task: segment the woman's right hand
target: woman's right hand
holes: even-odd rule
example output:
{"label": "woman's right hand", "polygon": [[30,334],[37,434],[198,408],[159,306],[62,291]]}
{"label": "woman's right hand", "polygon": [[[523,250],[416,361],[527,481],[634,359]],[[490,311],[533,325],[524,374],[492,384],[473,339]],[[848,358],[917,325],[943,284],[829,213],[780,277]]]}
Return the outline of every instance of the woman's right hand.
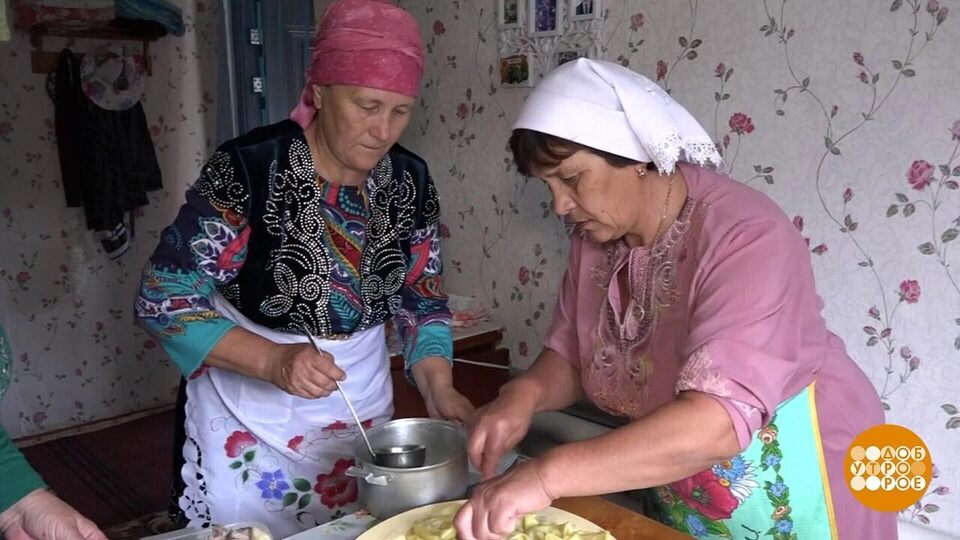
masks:
{"label": "woman's right hand", "polygon": [[344,381],[346,374],[334,362],[333,356],[325,352],[320,352],[310,343],[296,343],[294,344],[275,344],[266,364],[266,379],[289,394],[308,399],[314,399],[328,396],[337,389],[334,380]]}
{"label": "woman's right hand", "polygon": [[497,399],[480,409],[476,413],[468,441],[468,454],[471,462],[481,473],[484,480],[491,478],[495,475],[497,467],[504,453],[520,442],[528,431],[535,411],[535,397],[517,380],[504,387]]}

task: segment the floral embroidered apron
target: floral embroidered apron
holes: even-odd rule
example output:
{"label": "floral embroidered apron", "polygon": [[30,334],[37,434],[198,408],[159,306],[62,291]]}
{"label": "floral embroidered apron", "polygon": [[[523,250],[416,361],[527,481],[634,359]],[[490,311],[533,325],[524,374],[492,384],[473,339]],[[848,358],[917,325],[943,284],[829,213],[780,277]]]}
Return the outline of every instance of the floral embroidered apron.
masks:
{"label": "floral embroidered apron", "polygon": [[[283,538],[359,509],[356,481],[343,473],[353,464],[352,441],[359,432],[340,393],[317,399],[304,399],[288,394],[272,384],[224,369],[208,368],[187,384],[185,464],[181,472],[187,487],[179,502],[192,527],[244,521],[259,521],[268,526],[275,538]],[[392,417],[392,388],[384,329],[382,324],[340,341],[317,339],[318,346],[333,355],[338,366],[348,374],[342,385],[366,425],[381,423]],[[305,337],[275,332],[247,319],[219,294],[213,301],[217,310],[240,326],[278,343],[308,342]]]}
{"label": "floral embroidered apron", "polygon": [[797,395],[782,404],[769,424],[758,432],[755,438],[745,451],[733,458],[691,477],[654,490],[661,521],[696,538],[728,538],[754,540],[771,537],[775,540],[809,539],[825,540],[837,537],[817,422],[813,383]]}

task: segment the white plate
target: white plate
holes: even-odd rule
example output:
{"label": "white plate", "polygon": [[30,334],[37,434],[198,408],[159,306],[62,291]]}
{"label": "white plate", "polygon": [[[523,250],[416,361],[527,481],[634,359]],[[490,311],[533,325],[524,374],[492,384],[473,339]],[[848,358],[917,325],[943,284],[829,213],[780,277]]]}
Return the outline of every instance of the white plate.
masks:
{"label": "white plate", "polygon": [[[392,517],[378,524],[359,536],[356,540],[405,540],[405,535],[416,521],[430,516],[440,507],[456,503],[463,504],[465,500],[437,503],[413,509]],[[599,532],[605,530],[592,522],[572,513],[553,507],[534,513],[541,522],[560,523],[568,522],[583,532]]]}

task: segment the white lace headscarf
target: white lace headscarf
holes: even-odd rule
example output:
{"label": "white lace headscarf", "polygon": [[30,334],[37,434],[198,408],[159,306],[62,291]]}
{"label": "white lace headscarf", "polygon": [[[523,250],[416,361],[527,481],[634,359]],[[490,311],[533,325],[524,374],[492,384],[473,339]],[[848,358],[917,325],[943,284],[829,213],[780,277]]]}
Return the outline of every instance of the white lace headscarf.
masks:
{"label": "white lace headscarf", "polygon": [[661,174],[672,173],[678,160],[723,169],[723,161],[709,135],[690,113],[654,82],[631,70],[614,63],[587,59],[579,59],[560,66],[548,74],[530,94],[514,126],[537,131],[640,162],[654,162]]}

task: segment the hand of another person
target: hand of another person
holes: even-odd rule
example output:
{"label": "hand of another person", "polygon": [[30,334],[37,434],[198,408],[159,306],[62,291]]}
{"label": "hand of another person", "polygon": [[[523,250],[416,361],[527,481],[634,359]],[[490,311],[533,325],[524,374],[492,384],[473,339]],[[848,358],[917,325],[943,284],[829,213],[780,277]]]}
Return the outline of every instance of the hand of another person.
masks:
{"label": "hand of another person", "polygon": [[83,516],[66,503],[45,489],[37,489],[24,497],[0,515],[0,533],[8,540],[108,540],[94,523]]}
{"label": "hand of another person", "polygon": [[467,447],[471,463],[481,472],[484,479],[490,479],[494,474],[503,454],[521,441],[529,429],[534,413],[534,405],[530,397],[518,386],[507,386],[497,399],[476,412]]}
{"label": "hand of another person", "polygon": [[501,476],[478,485],[474,490],[471,497],[458,512],[454,519],[454,524],[460,540],[498,540],[510,534],[515,528],[518,520],[526,514],[539,511],[551,505],[554,499],[549,493],[538,471],[539,463],[535,460],[520,465]]}
{"label": "hand of another person", "polygon": [[267,360],[267,379],[279,388],[293,395],[309,399],[325,397],[337,389],[334,379],[341,381],[347,376],[334,362],[333,356],[325,352],[318,352],[314,345],[309,343],[297,343],[295,344],[277,344]]}
{"label": "hand of another person", "polygon": [[475,412],[475,408],[468,398],[455,389],[451,384],[439,383],[428,388],[424,395],[424,399],[428,413],[431,418],[438,418],[450,420],[465,425],[469,423]]}

